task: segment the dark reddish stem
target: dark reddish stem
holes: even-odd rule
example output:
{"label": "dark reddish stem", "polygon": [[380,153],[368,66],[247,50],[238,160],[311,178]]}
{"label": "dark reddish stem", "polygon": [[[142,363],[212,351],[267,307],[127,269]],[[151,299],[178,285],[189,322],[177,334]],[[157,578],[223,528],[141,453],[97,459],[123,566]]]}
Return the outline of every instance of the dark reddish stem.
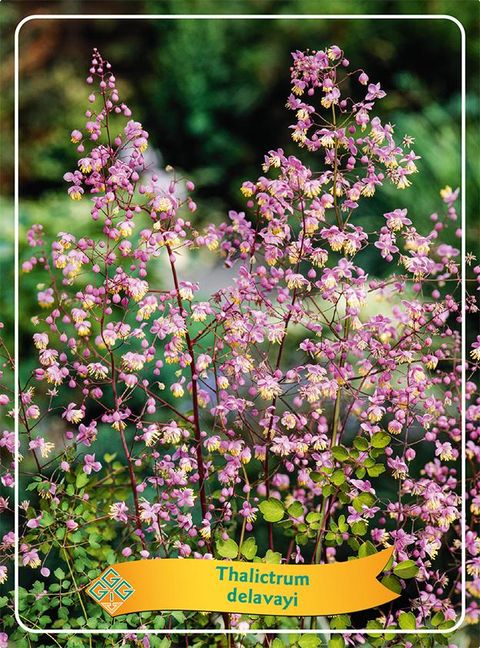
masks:
{"label": "dark reddish stem", "polygon": [[[192,389],[192,402],[193,408],[194,430],[196,442],[196,454],[200,485],[199,486],[199,492],[202,514],[203,518],[205,518],[208,510],[205,490],[206,474],[201,445],[201,435],[199,411],[198,396],[198,378],[196,373],[194,347],[192,340],[187,329],[185,337],[187,346],[191,359],[190,366]],[[182,314],[184,309],[180,293],[178,277],[170,246],[166,245],[175,288],[177,297],[177,303]]]}
{"label": "dark reddish stem", "polygon": [[[146,548],[142,529],[138,496],[136,477],[134,472],[131,454],[125,436],[124,430],[120,428],[120,435],[123,448],[127,462],[129,475],[135,510],[135,522],[143,548]],[[115,404],[115,408],[118,408],[118,399],[116,387],[115,370],[115,362],[113,353],[110,353],[110,357],[112,373],[112,387]]]}

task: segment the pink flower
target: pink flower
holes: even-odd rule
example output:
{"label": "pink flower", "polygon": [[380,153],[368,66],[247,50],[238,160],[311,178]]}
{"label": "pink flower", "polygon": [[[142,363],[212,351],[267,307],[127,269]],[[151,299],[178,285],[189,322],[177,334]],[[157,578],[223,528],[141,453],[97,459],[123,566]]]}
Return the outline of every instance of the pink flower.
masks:
{"label": "pink flower", "polygon": [[366,96],[366,100],[379,99],[383,98],[386,94],[380,87],[380,83],[376,83],[378,84],[369,84],[368,87],[368,91]]}
{"label": "pink flower", "polygon": [[102,467],[101,463],[95,460],[95,454],[87,454],[84,458],[83,472],[89,475],[93,472],[99,472]]}

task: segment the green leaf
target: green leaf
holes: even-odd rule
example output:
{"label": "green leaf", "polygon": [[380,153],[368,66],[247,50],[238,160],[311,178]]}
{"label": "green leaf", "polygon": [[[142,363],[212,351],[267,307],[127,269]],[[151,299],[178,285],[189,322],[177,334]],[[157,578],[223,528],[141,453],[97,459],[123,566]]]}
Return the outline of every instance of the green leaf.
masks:
{"label": "green leaf", "polygon": [[442,612],[438,612],[432,617],[431,622],[433,627],[437,627],[444,622],[445,618],[443,613]]}
{"label": "green leaf", "polygon": [[351,547],[353,551],[358,551],[360,544],[360,543],[357,539],[352,536],[350,536],[347,541],[349,546]]}
{"label": "green leaf", "polygon": [[160,645],[159,643],[159,648],[169,648],[171,645],[171,640],[166,637],[165,637],[163,638],[162,639]]}
{"label": "green leaf", "polygon": [[310,524],[317,522],[321,519],[321,514],[318,512],[309,512],[306,516],[306,521]]}
{"label": "green leaf", "polygon": [[416,629],[416,618],[412,612],[401,612],[398,620],[400,628],[407,630],[412,630]]}
{"label": "green leaf", "polygon": [[345,646],[345,642],[342,636],[340,635],[334,635],[328,642],[328,648],[342,648]]}
{"label": "green leaf", "polygon": [[160,616],[156,616],[153,621],[153,627],[156,629],[160,629],[160,630],[164,628],[166,623],[166,619],[165,618]]}
{"label": "green leaf", "polygon": [[383,448],[387,446],[390,442],[390,435],[385,432],[381,431],[376,433],[372,436],[371,443],[374,448]]}
{"label": "green leaf", "polygon": [[418,568],[413,560],[408,559],[402,562],[395,566],[393,570],[394,574],[404,579],[412,578],[416,576],[418,572]]}
{"label": "green leaf", "polygon": [[84,534],[82,530],[79,530],[70,535],[70,541],[75,544],[80,542],[84,539]]}
{"label": "green leaf", "polygon": [[356,496],[353,501],[353,505],[356,511],[360,513],[363,511],[363,506],[372,507],[375,502],[374,496],[370,493],[363,492]]}
{"label": "green leaf", "polygon": [[275,498],[270,498],[267,500],[263,501],[259,504],[259,508],[263,515],[264,519],[268,522],[277,522],[281,520],[284,516],[284,507],[281,501]]}
{"label": "green leaf", "polygon": [[440,623],[439,629],[446,630],[447,630],[454,626],[455,625],[455,621],[453,620],[448,620],[441,624]]}
{"label": "green leaf", "polygon": [[[367,629],[383,629],[382,625],[379,621],[375,620],[369,620],[366,625]],[[378,633],[373,633],[369,632],[368,635],[371,636],[377,636],[380,634]]]}
{"label": "green leaf", "polygon": [[265,562],[271,564],[280,564],[281,562],[282,557],[281,553],[272,551],[269,548],[266,553],[265,558]]}
{"label": "green leaf", "polygon": [[367,468],[368,475],[371,477],[377,477],[387,470],[383,464],[376,464],[370,468]]}
{"label": "green leaf", "polygon": [[356,535],[365,535],[367,531],[367,526],[365,522],[363,521],[357,521],[359,522],[354,522],[351,526],[352,532]]}
{"label": "green leaf", "polygon": [[171,615],[177,622],[181,624],[185,621],[186,617],[184,613],[181,611],[174,611],[170,613]]}
{"label": "green leaf", "polygon": [[392,575],[389,575],[382,578],[381,583],[386,587],[392,591],[398,594],[402,593],[402,587],[400,582],[396,576]]}
{"label": "green leaf", "polygon": [[361,451],[365,451],[369,448],[369,444],[368,440],[363,437],[356,437],[353,442],[354,447]]}
{"label": "green leaf", "polygon": [[300,546],[305,546],[309,542],[308,534],[306,534],[299,533],[295,535],[295,539],[296,543]]}
{"label": "green leaf", "polygon": [[370,541],[365,541],[360,547],[358,551],[358,556],[361,557],[365,557],[377,553],[377,551],[375,547]]}
{"label": "green leaf", "polygon": [[54,521],[54,517],[47,511],[44,511],[41,519],[40,524],[43,527],[47,527],[51,525]]}
{"label": "green leaf", "polygon": [[335,446],[331,448],[331,450],[332,454],[335,459],[339,461],[345,461],[348,457],[349,456],[348,452],[346,448],[342,446]]}
{"label": "green leaf", "polygon": [[312,634],[305,634],[300,637],[298,641],[298,645],[302,648],[318,648],[321,643],[320,639],[316,636]]}
{"label": "green leaf", "polygon": [[345,474],[344,474],[343,470],[339,469],[334,472],[331,477],[331,481],[337,486],[341,486],[346,480]]}
{"label": "green leaf", "polygon": [[333,617],[330,623],[330,629],[345,629],[351,626],[351,620],[350,616],[346,614],[341,614],[343,615],[338,615]]}
{"label": "green leaf", "polygon": [[234,540],[230,538],[226,540],[219,539],[216,543],[217,551],[219,555],[223,557],[232,559],[238,556],[239,549],[237,544]]}
{"label": "green leaf", "polygon": [[242,544],[240,549],[240,553],[248,560],[252,560],[255,556],[257,552],[257,545],[253,537],[248,537]]}
{"label": "green leaf", "polygon": [[76,487],[79,489],[83,488],[88,482],[89,481],[89,477],[86,473],[82,471],[77,475],[76,480]]}
{"label": "green leaf", "polygon": [[46,492],[50,490],[51,486],[50,482],[46,481],[45,481],[38,484],[38,490],[44,492]]}
{"label": "green leaf", "polygon": [[294,501],[287,509],[288,515],[294,518],[299,518],[303,516],[304,512],[304,510],[302,504],[298,501]]}
{"label": "green leaf", "polygon": [[55,577],[59,580],[63,580],[65,577],[65,573],[61,568],[57,568],[54,572]]}
{"label": "green leaf", "polygon": [[344,533],[348,531],[348,525],[346,521],[345,515],[340,515],[338,519],[338,526],[341,533]]}

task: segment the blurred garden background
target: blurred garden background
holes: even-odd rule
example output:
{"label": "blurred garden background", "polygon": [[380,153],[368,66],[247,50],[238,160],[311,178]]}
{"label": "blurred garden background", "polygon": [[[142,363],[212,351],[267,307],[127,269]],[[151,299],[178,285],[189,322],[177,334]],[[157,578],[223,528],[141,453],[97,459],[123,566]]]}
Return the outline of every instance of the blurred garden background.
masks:
{"label": "blurred garden background", "polygon": [[[377,228],[382,213],[404,207],[420,231],[429,232],[430,215],[442,206],[439,191],[446,185],[459,187],[461,176],[460,136],[461,132],[461,37],[458,25],[447,19],[337,19],[197,20],[193,18],[184,20],[53,19],[28,21],[19,35],[20,178],[20,259],[27,258],[26,231],[32,223],[42,223],[48,240],[64,229],[85,235],[95,231],[86,201],[74,202],[67,197],[63,173],[75,169],[75,148],[70,141],[70,131],[82,127],[89,89],[85,82],[92,48],[97,46],[113,66],[120,93],[150,135],[149,153],[153,167],[171,165],[196,183],[198,210],[195,216],[197,224],[223,220],[230,209],[243,210],[245,202],[239,190],[242,181],[258,177],[265,152],[280,147],[311,162],[313,169],[322,166],[291,142],[289,126],[293,117],[284,105],[289,92],[289,69],[292,51],[338,44],[350,59],[352,68],[365,68],[373,82],[380,82],[388,97],[375,105],[382,119],[395,123],[398,138],[406,134],[415,138],[414,150],[422,158],[411,188],[401,192],[385,185],[360,215],[367,232]],[[1,276],[0,307],[8,341],[13,335],[13,30],[23,16],[38,13],[220,13],[408,13],[455,14],[467,30],[467,187],[468,249],[478,248],[478,74],[478,3],[468,1],[367,1],[328,3],[313,1],[242,0],[227,2],[140,1],[136,2],[5,2],[1,5],[3,34],[0,68],[3,86],[0,114],[2,169],[0,188],[3,222],[0,250]],[[39,311],[34,297],[39,279],[35,273],[22,276],[20,302],[22,373],[27,374],[35,361],[30,355],[32,327],[28,320]],[[222,282],[222,267],[203,266],[190,270],[210,293]],[[372,277],[384,273],[377,256],[367,251],[363,265]],[[445,236],[449,243],[460,246],[454,229]],[[479,321],[470,321],[469,334],[474,338]]]}

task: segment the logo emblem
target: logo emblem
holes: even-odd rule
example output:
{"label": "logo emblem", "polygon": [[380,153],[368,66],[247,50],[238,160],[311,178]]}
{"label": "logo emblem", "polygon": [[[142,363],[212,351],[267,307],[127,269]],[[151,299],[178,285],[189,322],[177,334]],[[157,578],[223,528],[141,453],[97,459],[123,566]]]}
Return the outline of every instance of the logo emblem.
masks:
{"label": "logo emblem", "polygon": [[135,591],[132,586],[117,573],[113,568],[109,568],[103,575],[92,583],[86,590],[89,595],[102,607],[109,613],[113,614]]}

